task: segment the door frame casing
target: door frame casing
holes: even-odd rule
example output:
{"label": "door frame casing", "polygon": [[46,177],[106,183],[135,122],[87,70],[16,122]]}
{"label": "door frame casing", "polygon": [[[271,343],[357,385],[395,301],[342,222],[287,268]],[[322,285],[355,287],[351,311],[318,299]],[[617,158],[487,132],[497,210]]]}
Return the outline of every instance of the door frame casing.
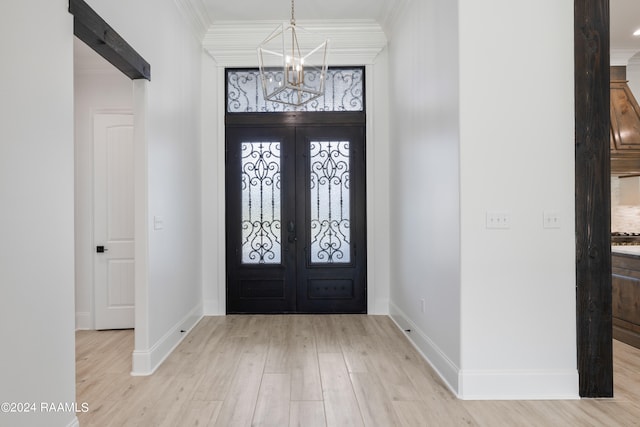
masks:
{"label": "door frame casing", "polygon": [[[389,194],[390,168],[388,160],[390,152],[389,132],[388,73],[388,54],[386,50],[387,39],[380,25],[365,22],[352,24],[347,29],[341,21],[327,21],[322,24],[322,32],[336,42],[331,52],[331,66],[364,66],[366,84],[365,93],[367,117],[365,137],[367,144],[366,159],[367,215],[367,313],[372,314],[389,314],[390,272],[390,221]],[[273,29],[271,24],[264,25],[252,22],[245,25],[224,25],[214,26],[204,40],[203,75],[216,77],[203,79],[202,176],[202,189],[203,247],[203,311],[205,315],[222,315],[226,314],[225,297],[225,188],[225,153],[224,149],[225,133],[225,68],[255,68],[257,64],[254,34],[261,33],[267,34]],[[232,48],[224,43],[230,37],[237,41]]]}

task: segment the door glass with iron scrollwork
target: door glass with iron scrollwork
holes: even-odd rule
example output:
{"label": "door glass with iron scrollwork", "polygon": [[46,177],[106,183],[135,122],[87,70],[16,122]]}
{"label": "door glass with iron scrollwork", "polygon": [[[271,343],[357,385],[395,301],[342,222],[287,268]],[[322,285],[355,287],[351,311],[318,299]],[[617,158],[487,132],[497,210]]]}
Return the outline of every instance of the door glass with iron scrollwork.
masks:
{"label": "door glass with iron scrollwork", "polygon": [[242,264],[281,264],[281,221],[280,146],[280,142],[242,142],[241,146],[242,216],[241,226],[242,230]]}
{"label": "door glass with iron scrollwork", "polygon": [[311,263],[347,263],[351,262],[350,233],[350,195],[349,191],[350,163],[349,141],[310,141],[310,223],[311,245]]}
{"label": "door glass with iron scrollwork", "polygon": [[[227,82],[226,105],[227,113],[268,113],[288,111],[312,111],[316,112],[343,111],[364,111],[365,106],[364,97],[364,69],[360,67],[330,67],[327,72],[326,89],[324,95],[312,101],[301,106],[294,106],[283,103],[265,100],[264,98],[258,69],[226,69],[226,76]],[[275,80],[282,80],[284,77],[281,71],[272,73]]]}

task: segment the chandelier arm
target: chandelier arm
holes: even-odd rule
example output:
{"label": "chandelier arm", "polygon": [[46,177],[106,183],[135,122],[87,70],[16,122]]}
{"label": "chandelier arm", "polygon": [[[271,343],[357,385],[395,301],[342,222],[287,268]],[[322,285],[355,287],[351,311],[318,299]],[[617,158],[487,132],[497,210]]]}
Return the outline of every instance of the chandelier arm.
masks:
{"label": "chandelier arm", "polygon": [[[260,78],[263,88],[264,99],[271,102],[276,102],[294,106],[300,106],[323,95],[325,87],[324,83],[327,71],[327,59],[328,39],[326,39],[309,52],[304,51],[309,47],[300,48],[295,22],[295,0],[291,0],[291,22],[289,27],[284,24],[280,25],[258,47],[258,58]],[[310,42],[315,43],[312,38]]]}

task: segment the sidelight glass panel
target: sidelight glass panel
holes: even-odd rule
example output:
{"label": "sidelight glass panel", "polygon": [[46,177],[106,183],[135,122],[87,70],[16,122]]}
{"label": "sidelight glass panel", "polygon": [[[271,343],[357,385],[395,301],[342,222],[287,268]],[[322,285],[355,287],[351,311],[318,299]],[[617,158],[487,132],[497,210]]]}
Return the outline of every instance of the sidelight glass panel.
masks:
{"label": "sidelight glass panel", "polygon": [[311,241],[311,263],[350,263],[351,250],[350,245],[350,174],[349,141],[312,141],[310,145],[310,157]]}
{"label": "sidelight glass panel", "polygon": [[242,264],[281,264],[281,197],[280,142],[242,142],[242,153],[241,171],[242,177],[241,185],[242,197],[241,221],[242,235]]}

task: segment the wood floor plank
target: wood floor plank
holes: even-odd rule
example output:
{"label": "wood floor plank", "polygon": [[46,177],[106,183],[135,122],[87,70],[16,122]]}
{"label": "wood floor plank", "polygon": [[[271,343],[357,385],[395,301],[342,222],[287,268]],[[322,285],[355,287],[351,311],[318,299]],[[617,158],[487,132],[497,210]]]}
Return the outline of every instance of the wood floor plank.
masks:
{"label": "wood floor plank", "polygon": [[118,402],[121,409],[124,404],[130,409],[127,411],[117,411],[109,421],[114,425],[131,426],[150,424],[155,415],[154,408],[158,401],[166,392],[171,386],[170,382],[164,376],[152,376],[141,378],[141,381],[136,382],[135,386],[128,389],[126,393],[126,397]]}
{"label": "wood floor plank", "polygon": [[395,413],[392,401],[388,399],[384,391],[384,386],[375,374],[371,373],[351,373],[350,376],[363,420],[366,427],[391,427],[400,425],[399,421]]}
{"label": "wood floor plank", "polygon": [[419,401],[393,401],[392,404],[402,427],[425,427],[429,425],[428,422],[429,419],[428,412],[423,402]]}
{"label": "wood floor plank", "polygon": [[356,373],[354,372],[364,373],[369,372],[372,366],[369,362],[368,358],[377,352],[375,341],[371,339],[374,337],[367,335],[356,335],[350,337],[348,341],[341,342],[341,347],[349,372]]}
{"label": "wood floor plank", "polygon": [[201,377],[185,374],[181,374],[166,380],[170,383],[162,395],[158,397],[152,409],[151,425],[176,425],[181,422],[180,417],[182,414],[182,409],[190,402],[194,401],[193,398],[196,388],[201,380]]}
{"label": "wood floor plank", "polygon": [[402,368],[402,360],[397,357],[395,353],[380,351],[375,354],[368,356],[369,361],[373,366],[372,370],[380,379],[384,386],[390,400],[399,400],[403,401],[410,400],[419,400],[420,397],[412,383],[409,377]]}
{"label": "wood floor plank", "polygon": [[311,337],[315,339],[315,333],[313,325],[313,319],[317,316],[309,315],[298,315],[289,317],[291,333],[295,336]]}
{"label": "wood floor plank", "polygon": [[335,323],[330,316],[315,316],[312,321],[318,353],[337,353],[341,352],[341,348],[336,329]]}
{"label": "wood floor plank", "polygon": [[257,402],[253,418],[252,427],[282,427],[288,425],[290,414],[291,388],[291,379],[289,374],[273,374],[265,373],[261,383]]}
{"label": "wood floor plank", "polygon": [[344,360],[342,353],[321,353],[318,355],[325,407],[325,414],[328,427],[364,426],[360,410]]}
{"label": "wood floor plank", "polygon": [[166,419],[161,425],[161,427],[173,427],[177,426],[186,427],[206,426],[214,424],[220,411],[222,404],[220,401],[198,401],[192,400],[183,405],[177,415],[177,416],[172,419]]}
{"label": "wood floor plank", "polygon": [[291,390],[292,400],[302,400],[307,401],[322,400],[322,389],[318,359],[317,353],[313,351],[297,351],[293,353],[292,364],[290,371],[291,377]]}
{"label": "wood floor plank", "polygon": [[219,350],[210,354],[210,363],[207,367],[206,371],[200,374],[204,377],[200,383],[194,395],[194,400],[224,401],[230,388],[240,360],[240,358],[244,351],[246,338],[242,337],[233,336],[221,338]]}
{"label": "wood floor plank", "polygon": [[292,401],[290,410],[289,427],[326,427],[326,422],[323,401]]}
{"label": "wood floor plank", "polygon": [[259,389],[263,374],[266,357],[266,353],[242,353],[234,378],[229,391],[223,402],[222,407],[216,421],[215,426],[221,427],[238,426],[236,427],[250,426],[256,404]]}
{"label": "wood floor plank", "polygon": [[288,346],[285,337],[271,337],[269,344],[267,358],[265,368],[265,373],[285,373],[289,372],[291,363],[290,359],[291,355],[288,350]]}
{"label": "wood floor plank", "polygon": [[431,399],[435,396],[439,399],[447,401],[456,400],[456,398],[444,382],[430,366],[425,366],[424,360],[417,351],[412,349],[399,354],[401,362],[401,368],[410,380],[419,397],[424,400]]}

